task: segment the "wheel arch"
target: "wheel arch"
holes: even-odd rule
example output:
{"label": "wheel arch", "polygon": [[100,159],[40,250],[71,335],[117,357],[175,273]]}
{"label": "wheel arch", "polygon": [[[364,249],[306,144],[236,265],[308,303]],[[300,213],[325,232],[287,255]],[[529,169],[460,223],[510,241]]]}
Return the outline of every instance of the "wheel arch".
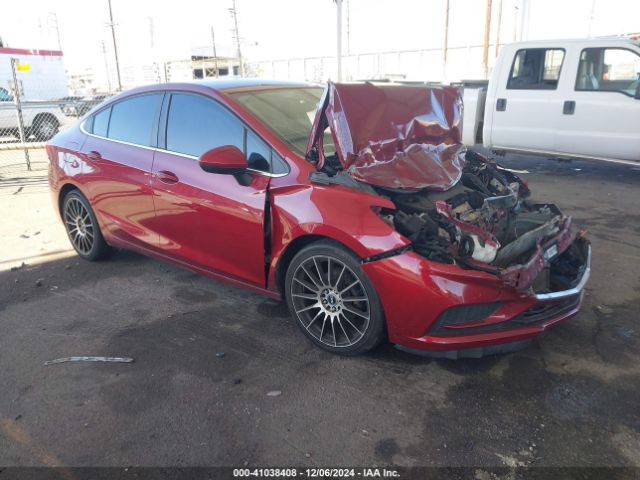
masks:
{"label": "wheel arch", "polygon": [[58,212],[60,216],[62,216],[63,210],[63,205],[64,199],[68,193],[74,190],[81,191],[75,184],[71,183],[66,183],[60,188],[58,196]]}
{"label": "wheel arch", "polygon": [[274,276],[275,285],[279,292],[284,296],[284,286],[286,273],[291,262],[297,253],[309,245],[323,241],[329,242],[348,251],[357,257],[361,258],[355,251],[345,244],[329,236],[318,234],[305,234],[297,237],[289,242],[278,258],[275,269]]}

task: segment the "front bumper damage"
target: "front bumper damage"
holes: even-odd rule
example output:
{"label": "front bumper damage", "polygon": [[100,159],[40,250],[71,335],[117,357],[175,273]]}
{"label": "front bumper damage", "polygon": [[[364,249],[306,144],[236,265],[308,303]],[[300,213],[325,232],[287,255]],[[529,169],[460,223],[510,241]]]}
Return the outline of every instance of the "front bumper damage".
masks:
{"label": "front bumper damage", "polygon": [[[384,308],[390,340],[405,349],[434,352],[446,357],[477,356],[520,347],[550,326],[577,313],[582,301],[584,285],[589,277],[591,255],[588,240],[571,232],[571,217],[565,215],[552,203],[532,203],[528,184],[513,172],[463,145],[461,139],[461,100],[456,89],[440,87],[329,83],[319,104],[308,143],[306,158],[315,164],[318,171],[310,175],[311,181],[327,185],[336,184],[379,195],[387,206],[375,210],[381,220],[407,240],[407,247],[364,259],[362,266],[376,286]],[[327,128],[334,140],[335,154],[325,156],[324,143]]]}
{"label": "front bumper damage", "polygon": [[562,257],[571,249],[581,256],[581,263],[565,289],[543,289],[536,291],[532,285],[525,290],[519,290],[492,274],[429,262],[412,252],[362,265],[376,283],[385,281],[391,275],[394,280],[379,290],[388,323],[390,340],[402,350],[438,358],[477,358],[486,355],[510,352],[523,348],[549,328],[575,315],[580,309],[584,296],[584,289],[591,273],[591,246],[585,238],[578,238],[553,259],[544,260],[544,245],[527,265],[521,267],[520,275],[532,274],[537,270],[542,275],[567,259]]}

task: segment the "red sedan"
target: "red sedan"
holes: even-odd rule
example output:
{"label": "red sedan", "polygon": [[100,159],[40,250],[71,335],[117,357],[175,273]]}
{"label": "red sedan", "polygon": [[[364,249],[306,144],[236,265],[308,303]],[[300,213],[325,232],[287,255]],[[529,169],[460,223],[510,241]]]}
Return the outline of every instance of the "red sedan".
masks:
{"label": "red sedan", "polygon": [[520,348],[548,327],[578,312],[590,269],[589,241],[571,232],[571,220],[553,204],[532,202],[527,185],[518,176],[461,145],[461,99],[456,89],[444,87],[330,83],[324,88],[306,84],[255,80],[234,80],[148,86],[122,93],[97,106],[75,125],[58,134],[47,147],[50,164],[49,178],[53,199],[77,254],[88,261],[105,258],[116,245],[170,261],[200,273],[286,301],[302,332],[315,344],[328,351],[350,355],[365,352],[387,338],[402,349],[450,358],[473,357]]}

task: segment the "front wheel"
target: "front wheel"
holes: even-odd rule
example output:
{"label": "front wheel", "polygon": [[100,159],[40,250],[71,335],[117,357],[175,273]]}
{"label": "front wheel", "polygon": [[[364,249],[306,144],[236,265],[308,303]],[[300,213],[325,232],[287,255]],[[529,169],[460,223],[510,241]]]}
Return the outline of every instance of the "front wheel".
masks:
{"label": "front wheel", "polygon": [[371,282],[360,266],[358,258],[350,252],[332,242],[324,241],[312,244],[300,251],[293,259],[287,271],[285,282],[285,293],[290,312],[294,317],[303,333],[315,344],[324,350],[345,355],[355,355],[363,353],[373,348],[383,340],[385,333],[385,320],[378,296]]}
{"label": "front wheel", "polygon": [[73,190],[64,197],[62,215],[67,234],[72,244],[78,255],[84,259],[91,261],[99,260],[107,257],[110,252],[110,248],[103,238],[96,218],[87,199],[78,190]]}

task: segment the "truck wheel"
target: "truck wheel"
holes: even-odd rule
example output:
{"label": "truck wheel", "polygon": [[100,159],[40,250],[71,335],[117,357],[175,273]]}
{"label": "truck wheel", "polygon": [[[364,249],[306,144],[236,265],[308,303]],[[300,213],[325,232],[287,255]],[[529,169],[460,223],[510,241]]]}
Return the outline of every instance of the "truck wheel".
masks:
{"label": "truck wheel", "polygon": [[333,242],[321,241],[312,244],[300,251],[292,260],[287,270],[285,281],[285,294],[289,310],[304,334],[315,344],[321,348],[330,352],[345,355],[357,355],[372,349],[382,341],[385,335],[385,321],[380,301],[373,285],[365,273],[360,267],[359,260],[355,255]]}
{"label": "truck wheel", "polygon": [[34,119],[31,131],[35,137],[39,141],[47,141],[54,137],[58,131],[59,127],[59,123],[57,119],[50,115],[41,115],[43,116],[38,116]]}

